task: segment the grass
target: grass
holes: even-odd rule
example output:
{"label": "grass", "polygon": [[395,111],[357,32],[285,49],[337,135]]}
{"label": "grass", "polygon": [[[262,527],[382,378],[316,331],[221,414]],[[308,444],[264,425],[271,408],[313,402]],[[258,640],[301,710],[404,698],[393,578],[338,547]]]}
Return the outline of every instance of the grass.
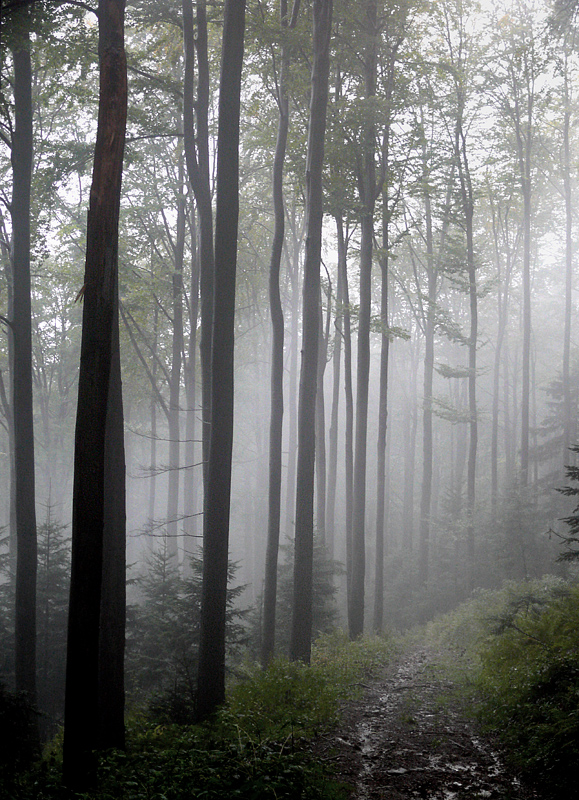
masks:
{"label": "grass", "polygon": [[[143,716],[133,716],[127,724],[127,751],[107,753],[100,758],[97,786],[81,800],[243,800],[336,800],[344,796],[344,788],[337,784],[326,766],[318,763],[312,755],[309,743],[319,733],[338,723],[341,703],[362,691],[362,682],[380,669],[396,652],[390,639],[372,638],[352,643],[340,632],[321,638],[315,643],[310,666],[278,659],[266,670],[247,664],[244,677],[229,689],[227,702],[210,725],[163,725]],[[62,800],[70,797],[61,785],[61,747],[58,739],[46,757],[27,773],[17,774],[9,785],[0,786],[0,794],[14,800]]]}

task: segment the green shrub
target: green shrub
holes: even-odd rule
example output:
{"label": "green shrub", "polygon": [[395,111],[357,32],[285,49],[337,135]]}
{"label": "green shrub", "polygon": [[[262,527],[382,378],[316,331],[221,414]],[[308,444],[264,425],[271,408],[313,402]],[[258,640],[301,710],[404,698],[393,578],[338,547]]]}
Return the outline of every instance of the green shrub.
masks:
{"label": "green shrub", "polygon": [[242,731],[249,736],[280,738],[291,736],[311,736],[323,728],[336,722],[340,702],[352,696],[359,688],[359,681],[366,675],[375,672],[392,657],[394,650],[392,639],[364,638],[351,643],[341,631],[320,636],[313,645],[311,666],[278,658],[264,671],[255,666],[248,669],[246,678],[231,689],[225,714],[237,723]]}
{"label": "green shrub", "polygon": [[545,798],[579,797],[579,790],[573,795],[579,756],[579,586],[571,586],[556,578],[548,577],[537,581],[520,583],[509,582],[500,590],[479,592],[453,612],[430,624],[427,630],[427,641],[442,653],[443,659],[462,680],[462,687],[468,689],[471,706],[488,731],[496,733],[505,745],[506,753],[524,774],[539,785]]}
{"label": "green shrub", "polygon": [[519,766],[541,785],[546,796],[558,797],[574,783],[579,762],[579,656],[577,633],[579,629],[579,587],[559,587],[551,588],[550,595],[528,596],[510,604],[497,622],[493,635],[482,650],[479,682],[482,700],[480,716],[486,725],[499,733]]}

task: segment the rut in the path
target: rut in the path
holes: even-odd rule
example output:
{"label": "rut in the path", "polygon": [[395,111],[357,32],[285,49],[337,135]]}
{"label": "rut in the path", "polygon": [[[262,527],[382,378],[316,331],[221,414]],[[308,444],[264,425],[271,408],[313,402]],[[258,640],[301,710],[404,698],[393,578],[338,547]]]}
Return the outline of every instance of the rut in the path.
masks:
{"label": "rut in the path", "polygon": [[401,800],[405,798],[427,798],[431,800],[530,800],[537,797],[532,791],[521,786],[517,778],[504,767],[494,748],[450,699],[452,687],[435,676],[427,650],[419,649],[408,656],[368,689],[364,700],[346,711],[345,724],[340,731],[324,741],[322,749],[324,757],[335,761],[339,776],[352,787],[351,797],[356,800]]}

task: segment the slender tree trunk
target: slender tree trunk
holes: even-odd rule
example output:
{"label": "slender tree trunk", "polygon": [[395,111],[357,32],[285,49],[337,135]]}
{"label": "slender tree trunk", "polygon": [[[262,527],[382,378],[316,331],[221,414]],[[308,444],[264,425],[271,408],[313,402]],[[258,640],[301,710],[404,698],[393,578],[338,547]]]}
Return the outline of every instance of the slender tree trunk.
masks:
{"label": "slender tree trunk", "polygon": [[332,12],[332,0],[313,0],[313,58],[306,172],[306,244],[304,265],[302,358],[299,395],[297,472],[296,481],[296,512],[293,607],[290,647],[290,659],[309,663],[311,652],[314,488],[315,431],[315,412],[318,354],[321,241],[323,214],[322,170],[323,166],[329,74],[329,52]]}
{"label": "slender tree trunk", "polygon": [[389,223],[388,200],[387,191],[383,191],[383,216],[382,253],[380,257],[381,281],[381,307],[380,311],[381,329],[380,383],[378,421],[377,458],[377,498],[376,523],[375,588],[373,628],[379,634],[383,628],[384,594],[385,519],[386,489],[386,446],[388,411],[388,377],[390,337],[389,332],[388,299],[389,282],[388,277]]}
{"label": "slender tree trunk", "polygon": [[564,441],[563,464],[567,464],[570,456],[569,447],[574,444],[572,435],[575,428],[575,423],[572,416],[570,365],[573,277],[573,210],[571,182],[570,127],[571,112],[570,107],[569,86],[567,70],[567,59],[565,55],[564,97],[565,107],[563,125],[563,168],[565,211],[565,307],[563,353],[562,382],[564,413]]}
{"label": "slender tree trunk", "polygon": [[27,30],[21,34],[24,41],[12,49],[14,68],[14,128],[12,146],[13,187],[11,208],[13,241],[12,262],[13,307],[11,320],[13,349],[12,374],[12,411],[14,430],[15,518],[17,551],[16,566],[15,629],[15,683],[17,691],[25,692],[33,704],[36,700],[36,586],[37,564],[32,367],[31,286],[30,269],[30,204],[33,148],[31,40]]}
{"label": "slender tree trunk", "polygon": [[[209,107],[210,81],[208,51],[206,0],[196,1],[196,37],[194,29],[192,0],[182,0],[184,52],[184,145],[188,176],[195,196],[199,218],[201,321],[200,344],[202,391],[202,436],[205,484],[207,479],[210,434],[211,380],[211,358],[214,294],[214,264],[213,217],[210,178],[209,135]],[[194,103],[194,79],[195,49],[197,53],[198,76],[197,85],[197,96]]]}
{"label": "slender tree trunk", "polygon": [[299,324],[299,254],[300,250],[299,239],[294,230],[292,251],[291,274],[291,300],[290,323],[291,327],[290,340],[289,368],[288,405],[289,426],[288,435],[288,458],[286,496],[286,536],[293,540],[295,525],[294,515],[295,511],[297,435],[297,405],[296,400],[297,394],[298,378]]}
{"label": "slender tree trunk", "polygon": [[[99,0],[99,42],[100,88],[99,113],[87,232],[83,320],[75,445],[75,468],[73,498],[72,553],[65,705],[64,770],[68,786],[84,791],[94,775],[93,751],[100,746],[122,745],[124,708],[122,682],[122,653],[124,649],[124,626],[118,615],[124,614],[124,551],[124,452],[122,435],[122,408],[118,348],[118,226],[127,105],[126,63],[124,49],[124,0]],[[100,663],[105,656],[115,662],[108,665]],[[111,681],[121,681],[113,690]]]}
{"label": "slender tree trunk", "polygon": [[423,388],[423,467],[420,510],[419,569],[419,584],[426,585],[428,579],[430,542],[430,525],[433,471],[433,414],[432,410],[434,355],[434,335],[437,282],[437,274],[434,263],[434,252],[430,195],[425,190],[426,238],[428,269],[428,282],[427,305],[425,323],[425,346]]}
{"label": "slender tree trunk", "polygon": [[180,456],[180,395],[182,356],[184,345],[183,322],[183,269],[186,217],[183,166],[181,162],[179,173],[180,188],[177,211],[177,228],[174,249],[174,269],[172,277],[172,321],[173,325],[170,382],[169,387],[169,413],[168,420],[169,442],[169,464],[166,531],[168,540],[168,553],[174,564],[178,565],[179,509]]}
{"label": "slender tree trunk", "polygon": [[338,424],[340,389],[341,358],[343,331],[343,285],[342,270],[338,267],[334,342],[332,359],[333,367],[332,401],[329,434],[328,481],[326,520],[327,529],[326,534],[327,552],[330,559],[335,558],[335,543],[336,539],[335,522],[338,457]]}
{"label": "slender tree trunk", "polygon": [[239,134],[241,77],[243,61],[245,18],[245,0],[225,0],[219,104],[215,260],[215,301],[213,321],[211,383],[211,434],[204,519],[203,562],[198,685],[198,715],[201,720],[212,714],[225,698],[225,629],[228,571],[228,557],[234,398],[233,383],[234,349],[235,293],[239,204]]}
{"label": "slender tree trunk", "polygon": [[[351,590],[348,609],[349,634],[351,639],[357,639],[364,631],[365,533],[366,485],[368,406],[370,359],[371,282],[373,253],[374,211],[376,196],[375,153],[375,140],[376,134],[374,121],[370,118],[365,126],[364,137],[363,171],[358,178],[360,202],[362,206],[360,256],[360,300],[358,322],[356,408],[352,537],[352,569]],[[375,96],[377,63],[377,0],[370,0],[366,5],[364,26],[366,42],[364,64],[365,95],[367,99]]]}
{"label": "slender tree trunk", "polygon": [[186,421],[185,466],[183,483],[184,505],[185,558],[184,563],[184,572],[189,575],[190,567],[190,560],[196,552],[198,487],[198,473],[195,461],[196,453],[196,415],[197,391],[196,387],[197,367],[196,359],[197,347],[197,329],[199,309],[199,261],[196,243],[195,212],[191,208],[191,238],[193,243],[191,261],[191,273],[189,299],[189,335],[186,361],[184,370],[186,403]]}
{"label": "slender tree trunk", "polygon": [[474,526],[477,446],[478,438],[478,418],[476,400],[476,382],[478,331],[478,311],[473,226],[474,205],[472,184],[466,146],[466,138],[462,123],[462,111],[464,103],[461,90],[459,88],[459,117],[457,121],[455,142],[465,226],[467,257],[467,268],[469,284],[470,330],[468,345],[468,367],[469,445],[467,475],[467,528],[466,533],[467,555],[467,587],[470,592],[474,586],[475,556],[475,537]]}
{"label": "slender tree trunk", "polygon": [[342,281],[343,302],[344,360],[345,410],[345,477],[346,533],[346,569],[348,604],[351,593],[352,559],[352,529],[353,495],[354,449],[353,438],[354,416],[352,364],[351,319],[347,265],[347,240],[344,234],[343,218],[337,215],[336,223],[338,250],[338,267]]}
{"label": "slender tree trunk", "polygon": [[[280,292],[280,271],[285,229],[285,213],[283,193],[283,171],[289,125],[289,101],[286,83],[290,56],[288,46],[285,42],[282,46],[278,99],[279,119],[273,170],[273,199],[275,223],[269,274],[269,295],[272,326],[271,404],[270,413],[268,519],[263,609],[263,628],[261,657],[262,665],[266,666],[272,659],[274,651],[278,560],[281,514],[282,462],[282,444],[284,405],[283,394],[284,360],[284,320]],[[282,28],[294,28],[299,6],[299,0],[295,2],[291,20],[287,18],[287,0],[280,0],[280,19]]]}
{"label": "slender tree trunk", "polygon": [[408,553],[412,553],[415,547],[414,536],[414,496],[416,453],[416,442],[418,423],[417,394],[417,375],[418,371],[417,364],[418,357],[414,348],[412,352],[411,363],[409,393],[406,404],[405,419],[405,429],[407,433],[405,438],[404,457],[403,531],[403,546]]}
{"label": "slender tree trunk", "polygon": [[[155,508],[157,484],[157,402],[155,392],[151,390],[150,405],[151,433],[150,452],[150,480],[148,510],[148,518],[151,529],[150,534],[150,545],[152,551],[154,548],[153,530],[155,517]],[[152,376],[156,386],[156,379],[157,363],[156,358],[158,343],[158,308],[155,304],[153,315],[153,342],[152,344],[153,352]]]}
{"label": "slender tree trunk", "polygon": [[325,547],[326,541],[326,516],[327,482],[326,435],[324,379],[326,365],[329,329],[329,322],[331,310],[329,305],[327,319],[326,330],[324,330],[322,309],[320,305],[319,321],[320,325],[319,334],[319,347],[317,377],[316,406],[316,455],[315,459],[316,479],[316,530],[321,544]]}

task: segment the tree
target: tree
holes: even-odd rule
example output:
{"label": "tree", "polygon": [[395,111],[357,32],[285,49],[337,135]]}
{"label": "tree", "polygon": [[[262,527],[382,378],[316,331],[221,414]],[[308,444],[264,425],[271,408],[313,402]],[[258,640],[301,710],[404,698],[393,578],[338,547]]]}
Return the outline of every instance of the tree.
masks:
{"label": "tree", "polygon": [[126,64],[124,46],[124,0],[99,0],[99,53],[100,81],[99,114],[88,219],[85,270],[83,321],[75,443],[71,572],[65,706],[64,767],[66,782],[74,789],[84,789],[94,776],[93,750],[124,744],[124,697],[123,674],[125,608],[125,537],[123,420],[118,325],[118,227],[127,106]]}
{"label": "tree", "polygon": [[314,489],[315,439],[315,419],[318,357],[319,353],[319,313],[321,246],[323,213],[322,171],[323,166],[329,74],[329,51],[332,15],[332,0],[313,0],[313,57],[306,171],[306,238],[303,291],[303,330],[298,413],[298,436],[296,492],[295,542],[293,609],[290,648],[290,659],[309,663],[311,652]]}
{"label": "tree", "polygon": [[361,209],[360,224],[361,231],[360,252],[360,305],[358,319],[356,405],[354,454],[351,588],[348,605],[349,638],[354,639],[363,634],[364,624],[365,536],[366,480],[369,375],[370,369],[371,277],[372,273],[374,226],[374,211],[377,195],[375,153],[376,147],[376,127],[371,102],[376,93],[378,21],[376,0],[370,0],[366,5],[363,25],[364,45],[363,67],[364,97],[368,106],[362,132],[362,149],[357,178]]}
{"label": "tree", "polygon": [[[211,391],[211,359],[214,295],[214,266],[213,215],[210,178],[209,141],[209,121],[210,83],[206,0],[200,0],[196,4],[196,37],[194,29],[192,0],[182,0],[184,65],[183,96],[184,147],[188,175],[195,197],[199,219],[200,302],[201,306],[201,337],[200,342],[202,385],[202,432],[205,485],[207,487],[207,472],[209,459]],[[195,50],[197,54],[198,75],[196,100],[194,98]]]}
{"label": "tree", "polygon": [[212,342],[211,385],[211,430],[205,504],[203,543],[203,573],[198,683],[198,715],[201,720],[211,715],[225,698],[225,630],[227,593],[231,467],[233,436],[233,373],[237,231],[239,208],[239,133],[241,76],[243,61],[245,14],[245,0],[225,0],[219,105],[219,121],[217,151],[217,191],[215,249],[215,285]]}
{"label": "tree", "polygon": [[19,11],[21,26],[12,49],[14,69],[14,128],[11,151],[13,178],[11,209],[13,242],[12,247],[12,317],[11,321],[12,359],[12,412],[14,435],[15,515],[17,552],[15,604],[16,612],[15,632],[16,644],[15,669],[17,690],[26,692],[33,703],[36,699],[36,590],[37,558],[34,451],[30,255],[30,220],[33,149],[32,105],[32,78],[30,24],[30,8],[24,8]]}
{"label": "tree", "polygon": [[[284,320],[280,292],[280,270],[285,228],[285,212],[283,194],[283,171],[289,124],[289,100],[287,84],[290,56],[289,43],[284,41],[282,47],[277,101],[279,113],[278,129],[272,177],[274,212],[274,231],[270,264],[269,283],[270,310],[272,325],[271,407],[270,416],[268,523],[263,608],[263,631],[261,660],[264,666],[272,659],[274,651],[277,580],[281,506],[283,409],[283,392]],[[289,18],[287,0],[280,0],[280,22],[283,34],[286,29],[294,29],[300,5],[299,0],[295,0]]]}

